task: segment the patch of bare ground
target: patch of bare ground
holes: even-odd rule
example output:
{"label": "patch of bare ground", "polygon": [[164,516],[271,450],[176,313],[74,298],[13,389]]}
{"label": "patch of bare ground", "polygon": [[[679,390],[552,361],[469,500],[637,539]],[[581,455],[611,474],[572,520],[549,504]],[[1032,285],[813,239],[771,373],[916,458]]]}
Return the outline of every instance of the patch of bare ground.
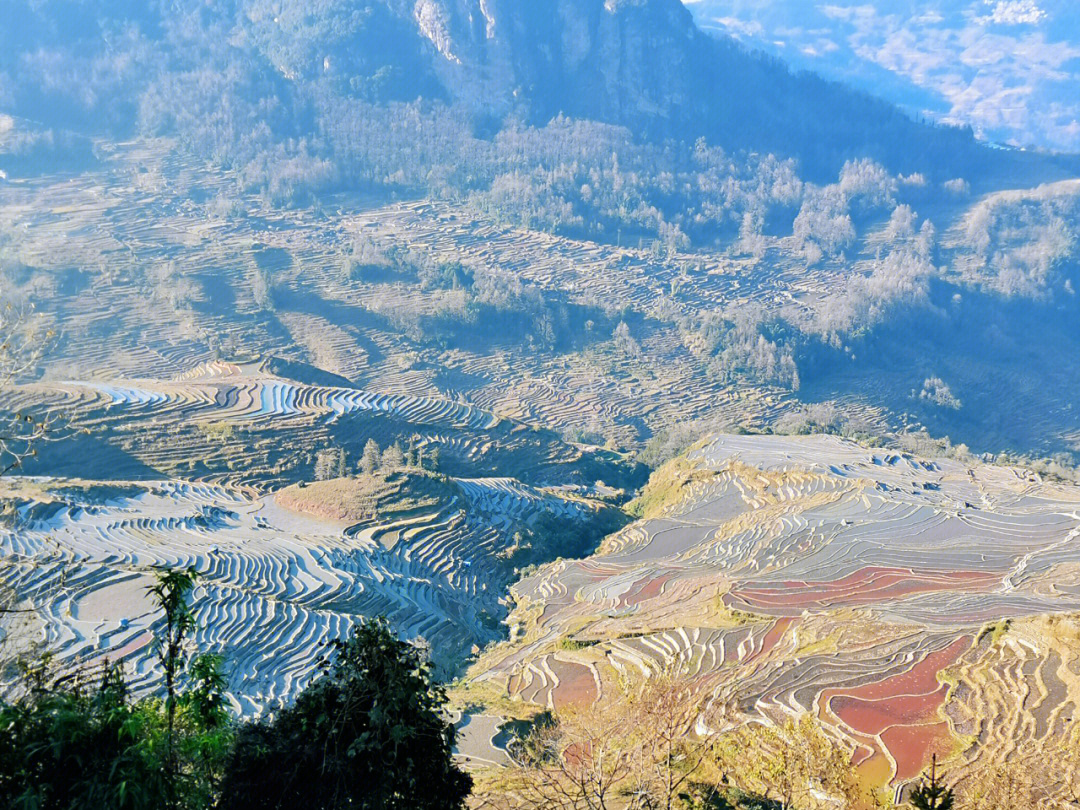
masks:
{"label": "patch of bare ground", "polygon": [[457,487],[444,477],[421,471],[404,470],[385,473],[364,474],[332,480],[297,484],[282,489],[274,495],[276,502],[283,508],[350,525],[384,518],[389,519],[404,517],[411,513],[440,508],[459,495]]}

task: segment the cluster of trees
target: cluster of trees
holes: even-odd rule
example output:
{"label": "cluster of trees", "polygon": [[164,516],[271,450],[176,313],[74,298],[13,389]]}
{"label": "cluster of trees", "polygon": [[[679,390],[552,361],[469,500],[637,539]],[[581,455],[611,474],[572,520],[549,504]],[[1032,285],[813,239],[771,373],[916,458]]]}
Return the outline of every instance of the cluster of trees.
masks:
{"label": "cluster of trees", "polygon": [[[626,127],[558,116],[541,126],[510,117],[500,123],[493,138],[477,137],[472,112],[451,105],[427,102],[380,104],[335,95],[324,88],[312,92],[310,103],[317,111],[312,134],[290,142],[291,154],[273,134],[272,117],[256,125],[257,113],[248,111],[253,134],[233,144],[231,123],[226,127],[212,111],[179,121],[173,117],[174,104],[165,120],[145,119],[147,132],[181,130],[195,148],[239,169],[244,184],[278,202],[307,201],[312,194],[346,185],[419,192],[469,205],[479,213],[511,224],[573,236],[671,252],[698,246],[730,245],[738,251],[761,256],[771,236],[793,235],[811,265],[825,257],[838,259],[856,243],[858,222],[894,206],[900,196],[925,196],[926,179],[920,175],[894,176],[878,163],[865,159],[846,162],[834,183],[822,187],[803,181],[797,162],[770,154],[731,153],[704,140],[654,142],[636,139]],[[215,86],[207,103],[220,104],[223,97]],[[184,110],[199,105],[198,100],[185,100]]]}
{"label": "cluster of trees", "polygon": [[293,702],[260,721],[237,722],[227,711],[221,656],[191,653],[194,623],[188,602],[196,578],[192,571],[162,571],[151,592],[163,614],[156,643],[158,666],[164,681],[164,697],[135,698],[128,689],[121,665],[109,661],[72,672],[56,671],[47,658],[24,669],[19,693],[0,702],[0,806],[44,810],[82,808],[168,810],[271,810],[275,808],[361,808],[365,810],[452,810],[463,807],[472,780],[453,763],[454,730],[445,717],[445,692],[433,681],[431,667],[420,647],[398,640],[385,620],[362,620],[347,639],[332,642],[314,680]]}
{"label": "cluster of trees", "polygon": [[0,114],[0,168],[7,177],[16,177],[36,174],[40,172],[73,171],[83,170],[93,165],[95,161],[91,139],[84,136],[63,130],[31,128],[7,115]]}
{"label": "cluster of trees", "polygon": [[347,473],[347,455],[343,448],[329,448],[317,451],[312,475],[316,481],[326,481],[345,477]]}
{"label": "cluster of trees", "polygon": [[360,464],[360,471],[369,475],[379,471],[390,472],[408,468],[437,472],[440,464],[440,453],[437,445],[426,448],[418,444],[414,435],[405,449],[398,440],[381,450],[375,439],[369,439],[364,446]]}
{"label": "cluster of trees", "polygon": [[968,212],[963,224],[963,239],[974,260],[976,280],[991,290],[1010,296],[1023,296],[1037,299],[1074,297],[1080,278],[1080,243],[1075,224],[1080,218],[1080,190],[1070,183],[1037,187],[1030,191],[1008,192],[992,196],[978,203]]}
{"label": "cluster of trees", "polygon": [[[737,248],[756,254],[766,234],[795,233],[807,246],[820,241],[833,256],[855,236],[847,213],[831,214],[821,200],[832,199],[831,208],[844,209],[856,199],[860,215],[892,203],[899,181],[870,160],[851,162],[843,168],[839,183],[822,190],[801,180],[796,162],[765,154],[734,155],[705,141],[652,143],[635,139],[626,128],[560,116],[540,127],[510,117],[492,139],[473,138],[469,119],[456,109],[415,106],[371,107],[356,102],[336,105],[331,126],[349,131],[331,148],[343,172],[372,185],[401,185],[470,204],[480,213],[516,225],[633,246],[654,245],[661,251],[685,250],[695,245],[723,245],[738,237]],[[377,146],[389,130],[399,130],[401,139],[421,141],[422,155]],[[394,125],[396,117],[403,117],[410,126]],[[358,135],[368,129],[374,130],[369,138]],[[838,237],[833,219],[843,226]]]}
{"label": "cluster of trees", "polygon": [[797,391],[800,384],[796,355],[806,338],[777,314],[767,312],[759,306],[750,304],[696,317],[683,317],[678,322],[684,344],[704,365],[707,373],[720,380],[732,380],[744,377],[760,383],[778,385]]}
{"label": "cluster of trees", "polygon": [[831,296],[817,311],[814,320],[806,327],[808,331],[832,338],[863,332],[885,321],[888,316],[903,307],[916,308],[928,306],[931,281],[939,275],[934,262],[937,248],[935,227],[928,219],[916,228],[917,216],[908,205],[898,205],[893,211],[881,237],[876,257],[871,261],[869,273],[853,272],[847,277],[845,285],[839,294]]}
{"label": "cluster of trees", "polygon": [[388,327],[403,333],[416,342],[475,350],[479,344],[521,343],[543,350],[565,350],[595,336],[596,325],[608,320],[602,308],[568,301],[565,294],[522,281],[517,275],[497,267],[443,262],[416,251],[382,250],[360,240],[344,260],[350,274],[367,282],[404,281],[415,284],[420,294],[401,296],[371,302],[372,311],[384,319]]}
{"label": "cluster of trees", "polygon": [[919,393],[919,398],[939,406],[957,410],[962,406],[961,402],[953,393],[951,389],[940,377],[932,376],[924,381],[922,389]]}
{"label": "cluster of trees", "polygon": [[826,434],[852,436],[858,433],[856,427],[836,405],[830,402],[807,404],[798,409],[787,412],[778,418],[772,427],[774,432],[786,435],[799,435]]}
{"label": "cluster of trees", "polygon": [[793,161],[782,161],[771,155],[733,156],[701,139],[691,143],[669,142],[660,145],[634,140],[626,129],[559,116],[541,128],[510,120],[493,140],[482,182],[470,191],[469,199],[480,211],[515,224],[630,245],[654,244],[667,251],[687,249],[693,244],[716,244],[719,239],[734,236],[750,212],[764,223],[769,215],[796,207],[805,188]]}
{"label": "cluster of trees", "polygon": [[[400,441],[395,441],[382,450],[376,440],[371,438],[364,444],[358,464],[358,471],[369,476],[377,472],[390,473],[405,469],[415,469],[437,472],[440,464],[440,452],[437,444],[426,448],[418,443],[417,436],[412,436],[404,449]],[[317,451],[313,471],[314,481],[324,481],[346,477],[350,470],[347,453],[344,449],[335,447]]]}

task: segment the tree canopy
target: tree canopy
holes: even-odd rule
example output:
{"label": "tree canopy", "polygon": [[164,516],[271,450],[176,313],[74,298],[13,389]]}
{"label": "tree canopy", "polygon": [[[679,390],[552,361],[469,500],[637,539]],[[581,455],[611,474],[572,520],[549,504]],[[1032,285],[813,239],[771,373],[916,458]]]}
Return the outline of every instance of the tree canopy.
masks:
{"label": "tree canopy", "polygon": [[225,776],[220,807],[230,810],[270,810],[276,808],[362,808],[366,810],[450,810],[461,807],[471,788],[471,778],[452,763],[454,730],[442,712],[446,695],[432,680],[431,668],[420,649],[398,639],[384,619],[363,622],[347,641],[333,642],[333,653],[323,665],[323,674],[288,707],[271,720],[242,727]]}

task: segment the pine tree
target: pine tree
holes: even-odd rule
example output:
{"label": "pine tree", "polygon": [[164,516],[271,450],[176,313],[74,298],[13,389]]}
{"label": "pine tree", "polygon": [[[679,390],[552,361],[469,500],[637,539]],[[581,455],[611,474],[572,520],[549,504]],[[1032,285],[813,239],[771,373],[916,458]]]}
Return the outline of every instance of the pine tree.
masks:
{"label": "pine tree", "polygon": [[379,467],[381,458],[381,452],[379,446],[374,439],[369,439],[364,447],[361,462],[361,469],[363,473],[370,475],[377,471]]}
{"label": "pine tree", "polygon": [[415,436],[410,439],[408,448],[405,454],[405,462],[408,467],[414,467],[418,466],[418,454]]}
{"label": "pine tree", "polygon": [[313,471],[314,480],[319,481],[327,480],[329,477],[327,473],[327,457],[324,451],[319,451],[316,455]]}
{"label": "pine tree", "polygon": [[177,681],[186,658],[186,640],[196,629],[195,619],[188,603],[188,597],[195,584],[197,576],[196,571],[192,568],[185,571],[159,571],[156,576],[158,584],[148,589],[152,597],[165,614],[165,635],[155,640],[156,653],[164,675],[166,695],[165,703],[167,720],[166,757],[164,774],[168,807],[175,807],[179,805],[177,787],[180,770],[176,747],[176,721],[178,702]]}
{"label": "pine tree", "polygon": [[910,804],[918,810],[952,810],[954,803],[954,795],[952,789],[947,787],[938,781],[936,771],[936,753],[932,758],[930,777],[928,782],[924,780],[912,793],[910,799]]}
{"label": "pine tree", "polygon": [[324,449],[317,453],[314,468],[314,477],[316,481],[325,481],[345,476],[346,459],[344,450],[337,448]]}
{"label": "pine tree", "polygon": [[395,441],[392,445],[388,446],[383,452],[381,462],[382,469],[390,471],[397,470],[404,466],[405,460],[404,453],[399,442]]}

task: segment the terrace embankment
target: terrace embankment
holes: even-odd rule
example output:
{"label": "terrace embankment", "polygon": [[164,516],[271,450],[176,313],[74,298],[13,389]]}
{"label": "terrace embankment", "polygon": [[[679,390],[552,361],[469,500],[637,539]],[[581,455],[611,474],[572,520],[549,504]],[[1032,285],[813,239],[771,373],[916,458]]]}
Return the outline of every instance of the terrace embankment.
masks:
{"label": "terrace embankment", "polygon": [[[1049,482],[1024,469],[917,457],[903,452],[867,448],[834,437],[720,436],[656,473],[637,505],[644,518],[614,534],[593,557],[549,564],[515,586],[514,640],[487,652],[470,672],[471,681],[514,701],[550,708],[610,693],[619,677],[640,676],[675,665],[711,688],[715,704],[738,708],[732,722],[781,722],[787,715],[811,712],[847,747],[866,780],[900,785],[918,775],[932,752],[940,753],[946,766],[963,773],[1048,741],[1078,703],[1075,654],[1047,631],[1019,633],[1018,627],[1055,627],[1067,636],[1080,602],[1080,487]],[[1019,620],[1006,633],[985,630],[1003,616]]]}

